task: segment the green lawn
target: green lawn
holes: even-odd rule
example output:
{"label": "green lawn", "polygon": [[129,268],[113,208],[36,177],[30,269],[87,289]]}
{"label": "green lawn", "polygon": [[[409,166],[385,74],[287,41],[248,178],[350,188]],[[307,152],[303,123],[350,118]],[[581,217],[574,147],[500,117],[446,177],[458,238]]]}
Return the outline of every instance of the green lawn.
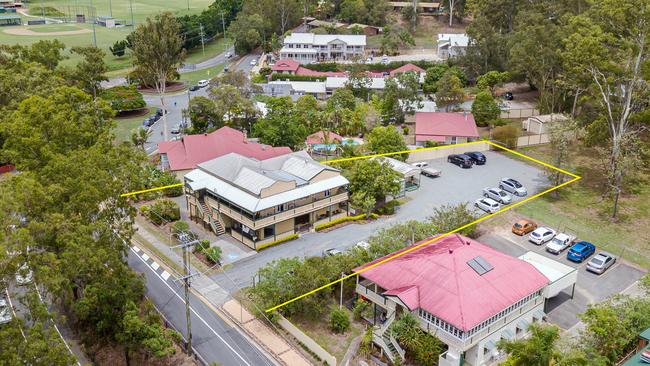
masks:
{"label": "green lawn", "polygon": [[210,79],[214,77],[223,70],[223,65],[219,65],[208,69],[194,71],[181,74],[180,80],[186,83],[186,85],[196,85],[199,80],[206,79]]}
{"label": "green lawn", "polygon": [[116,127],[114,131],[116,141],[121,142],[130,141],[131,131],[138,128],[142,125],[144,119],[152,113],[153,109],[151,108],[147,108],[148,110],[147,114],[135,117],[122,119],[115,119]]}
{"label": "green lawn", "polygon": [[[650,224],[650,188],[647,183],[650,175],[644,174],[645,181],[636,185],[633,194],[626,194],[620,201],[620,214],[617,222],[610,219],[612,204],[610,199],[602,199],[601,190],[604,182],[598,159],[594,149],[582,147],[576,144],[571,153],[573,165],[577,174],[583,176],[581,180],[567,187],[561,189],[559,198],[549,194],[518,207],[516,211],[531,218],[560,229],[575,231],[579,238],[596,244],[598,248],[609,251],[645,268],[650,268],[650,233],[646,229]],[[549,161],[549,145],[520,149],[520,152],[545,161]]]}

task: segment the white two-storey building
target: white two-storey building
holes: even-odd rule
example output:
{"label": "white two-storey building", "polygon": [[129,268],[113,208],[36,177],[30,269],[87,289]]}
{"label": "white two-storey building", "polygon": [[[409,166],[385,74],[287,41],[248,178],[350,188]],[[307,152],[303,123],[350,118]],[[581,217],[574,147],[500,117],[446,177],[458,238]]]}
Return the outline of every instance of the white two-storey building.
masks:
{"label": "white two-storey building", "polygon": [[291,59],[303,64],[315,61],[347,60],[356,57],[364,57],[365,53],[366,39],[366,35],[332,35],[328,34],[324,35],[309,33],[293,33],[284,38],[284,44],[280,52],[280,59]]}

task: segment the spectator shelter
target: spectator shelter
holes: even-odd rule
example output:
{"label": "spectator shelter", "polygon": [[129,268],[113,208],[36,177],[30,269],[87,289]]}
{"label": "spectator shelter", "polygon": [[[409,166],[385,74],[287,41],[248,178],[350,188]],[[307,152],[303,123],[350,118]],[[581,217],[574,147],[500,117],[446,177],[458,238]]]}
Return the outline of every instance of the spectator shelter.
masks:
{"label": "spectator shelter", "polygon": [[12,26],[21,25],[21,17],[18,15],[0,15],[0,26]]}

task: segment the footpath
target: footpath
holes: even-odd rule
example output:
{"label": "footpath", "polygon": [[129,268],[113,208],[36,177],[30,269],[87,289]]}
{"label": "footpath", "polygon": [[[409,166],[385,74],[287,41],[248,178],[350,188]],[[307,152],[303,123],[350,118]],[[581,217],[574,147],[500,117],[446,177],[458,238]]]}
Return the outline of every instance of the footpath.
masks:
{"label": "footpath", "polygon": [[[208,276],[203,274],[192,278],[192,291],[214,311],[228,318],[234,327],[253,340],[275,358],[277,362],[287,366],[310,366],[311,364],[299,351],[277,333],[264,321],[255,317],[225,290]],[[174,276],[179,277],[183,274],[178,272],[183,268],[183,261],[181,255],[160,240],[148,230],[136,222],[134,226],[137,234],[133,241],[138,247],[159,258],[163,266],[167,267]]]}

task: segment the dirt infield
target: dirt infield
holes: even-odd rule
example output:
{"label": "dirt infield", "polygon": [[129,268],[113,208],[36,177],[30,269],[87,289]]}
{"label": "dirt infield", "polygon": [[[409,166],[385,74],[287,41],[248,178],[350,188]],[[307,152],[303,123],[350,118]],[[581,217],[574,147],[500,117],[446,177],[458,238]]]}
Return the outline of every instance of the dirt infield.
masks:
{"label": "dirt infield", "polygon": [[3,32],[9,34],[13,35],[30,36],[54,36],[75,35],[80,34],[91,33],[92,31],[88,29],[80,29],[69,31],[42,32],[36,32],[26,28],[22,27],[23,28],[12,28],[3,30]]}

